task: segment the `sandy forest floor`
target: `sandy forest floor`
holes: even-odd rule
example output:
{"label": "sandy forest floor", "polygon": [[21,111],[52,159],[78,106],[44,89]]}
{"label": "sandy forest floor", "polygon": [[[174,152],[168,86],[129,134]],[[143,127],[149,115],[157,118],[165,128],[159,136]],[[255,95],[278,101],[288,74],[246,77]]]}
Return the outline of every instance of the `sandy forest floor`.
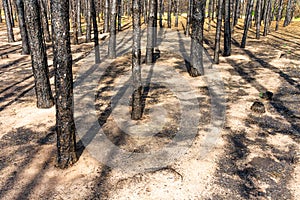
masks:
{"label": "sandy forest floor", "polygon": [[[189,52],[189,39],[183,35],[183,29],[160,29],[158,35],[158,47],[156,63],[152,66],[142,65],[142,76],[144,83],[144,116],[140,122],[131,121],[128,115],[129,111],[127,90],[131,69],[130,47],[131,43],[130,28],[118,33],[118,58],[114,60],[106,59],[107,39],[101,42],[101,50],[102,64],[93,66],[93,43],[84,43],[72,47],[74,64],[75,92],[75,117],[80,122],[77,128],[78,136],[78,162],[68,169],[62,170],[55,167],[55,109],[36,109],[35,103],[34,85],[29,56],[21,56],[21,42],[7,43],[5,25],[0,25],[0,178],[0,199],[242,199],[300,199],[300,83],[300,22],[293,22],[288,28],[282,28],[277,32],[272,31],[267,37],[262,37],[259,41],[255,39],[253,30],[250,31],[245,50],[239,48],[242,34],[242,24],[237,26],[233,34],[232,55],[226,58],[220,57],[220,65],[211,65],[208,56],[205,60],[205,76],[193,78],[189,77],[186,70]],[[96,117],[106,138],[117,147],[128,153],[124,155],[97,147],[96,141],[100,134],[88,135],[89,131],[80,125],[88,123],[91,117]],[[175,145],[169,148],[176,153],[177,145],[188,146],[188,150],[172,161],[173,156],[159,155],[157,160],[146,158],[147,153],[157,152],[175,140]],[[211,32],[205,31],[205,45],[208,55],[213,55],[214,33],[214,22]],[[264,103],[267,112],[261,114],[255,113],[250,108],[256,99]],[[53,74],[51,45],[48,44],[48,62],[50,66],[52,87],[54,81]],[[259,94],[267,90],[274,93],[272,100],[260,99]],[[190,138],[176,138],[180,130],[184,133],[196,131]],[[85,106],[86,102],[91,103],[96,112],[89,112]],[[99,161],[99,157],[107,158],[108,167]],[[119,159],[124,161],[124,157],[128,158],[128,162],[114,163]],[[145,47],[145,31],[141,43]]]}

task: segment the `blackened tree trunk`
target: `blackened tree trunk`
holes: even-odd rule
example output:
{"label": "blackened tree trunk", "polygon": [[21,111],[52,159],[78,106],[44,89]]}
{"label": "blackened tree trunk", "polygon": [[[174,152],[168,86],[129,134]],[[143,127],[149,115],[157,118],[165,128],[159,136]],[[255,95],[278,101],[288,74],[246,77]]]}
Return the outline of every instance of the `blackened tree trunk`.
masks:
{"label": "blackened tree trunk", "polygon": [[104,20],[104,33],[108,33],[109,31],[109,2],[110,4],[109,0],[105,0],[105,5]]}
{"label": "blackened tree trunk", "polygon": [[257,11],[256,16],[256,39],[260,39],[260,35],[261,19],[262,4],[262,0],[257,0],[257,6],[256,13]]}
{"label": "blackened tree trunk", "polygon": [[215,64],[219,64],[219,60],[220,46],[221,31],[222,25],[222,16],[223,4],[223,0],[218,0],[218,6],[217,21],[216,30],[215,41],[214,58],[214,62]]}
{"label": "blackened tree trunk", "polygon": [[212,14],[213,6],[213,1],[215,0],[209,0],[208,13],[207,18],[208,16],[208,31],[210,31],[211,27],[211,22],[212,16],[213,12]]}
{"label": "blackened tree trunk", "polygon": [[281,20],[282,12],[283,4],[283,0],[280,0],[279,4],[278,11],[276,18],[276,24],[275,31],[278,31],[279,25],[279,21]]}
{"label": "blackened tree trunk", "polygon": [[206,0],[199,1],[197,0],[193,0],[192,19],[192,23],[191,44],[191,66],[190,66],[188,71],[189,71],[190,76],[194,77],[199,76],[204,74],[203,61],[203,29],[204,25],[205,13]]}
{"label": "blackened tree trunk", "polygon": [[292,8],[293,0],[288,0],[287,6],[286,9],[286,14],[283,26],[285,27],[289,25],[292,19]]}
{"label": "blackened tree trunk", "polygon": [[244,26],[244,30],[241,44],[241,48],[245,48],[246,44],[247,35],[250,25],[252,18],[253,2],[253,0],[249,0],[247,6],[248,7],[247,10]]}
{"label": "blackened tree trunk", "polygon": [[40,4],[41,14],[42,24],[44,36],[46,41],[49,42],[51,41],[49,26],[47,14],[47,5],[45,1],[46,0],[40,0]]}
{"label": "blackened tree trunk", "polygon": [[7,28],[8,42],[14,42],[15,40],[14,41],[13,27],[11,17],[10,8],[9,10],[8,0],[2,0],[4,11],[6,24]]}
{"label": "blackened tree trunk", "polygon": [[92,28],[91,23],[91,5],[90,1],[92,0],[85,0],[86,11],[85,15],[86,23],[86,42],[90,42],[91,40],[91,26]]}
{"label": "blackened tree trunk", "polygon": [[[168,7],[167,20],[167,24],[168,28],[171,28],[171,23],[172,21],[171,16],[172,4],[172,0],[169,0],[168,3]],[[190,1],[192,0],[188,0]]]}
{"label": "blackened tree trunk", "polygon": [[231,11],[230,6],[231,8],[230,0],[224,0],[224,9],[225,13],[224,18],[224,49],[223,56],[230,56],[231,54],[231,30],[230,17]]}
{"label": "blackened tree trunk", "polygon": [[162,28],[163,28],[163,24],[162,19],[163,21],[162,17],[163,19],[164,5],[164,1],[163,0],[159,0],[159,27]]}
{"label": "blackened tree trunk", "polygon": [[175,27],[178,27],[178,22],[179,14],[179,10],[180,0],[174,0],[176,1],[175,12]]}
{"label": "blackened tree trunk", "polygon": [[70,9],[71,17],[72,26],[73,34],[73,44],[78,44],[78,32],[77,21],[76,17],[77,11],[77,5],[76,0],[72,0],[71,2],[70,0],[71,6],[71,11]]}
{"label": "blackened tree trunk", "polygon": [[110,35],[109,39],[108,52],[108,57],[114,59],[112,58],[116,58],[116,28],[117,10],[117,0],[111,0],[110,15],[110,24],[109,29]]}
{"label": "blackened tree trunk", "polygon": [[117,2],[118,6],[117,16],[118,20],[118,25],[117,28],[118,26],[117,30],[120,31],[121,31],[122,25],[122,0],[117,0],[118,4]]}
{"label": "blackened tree trunk", "polygon": [[14,18],[13,8],[12,5],[11,0],[8,0],[8,5],[9,9],[10,13],[9,11],[12,25],[12,27],[15,27]]}
{"label": "blackened tree trunk", "polygon": [[37,108],[49,108],[53,106],[53,98],[50,85],[49,76],[49,71],[47,62],[46,51],[41,23],[40,14],[40,8],[37,0],[27,0],[24,2],[26,17],[26,22],[29,39],[30,44],[31,54],[32,67],[35,83],[35,89],[37,101]]}
{"label": "blackened tree trunk", "polygon": [[240,9],[241,3],[240,5],[240,0],[234,0],[236,1],[235,4],[235,14],[233,20],[234,21],[233,25],[236,26],[238,22],[238,20],[240,16]]}
{"label": "blackened tree trunk", "polygon": [[16,0],[16,4],[19,22],[20,32],[22,40],[22,54],[24,54],[25,55],[30,54],[29,42],[27,30],[25,20],[24,5],[23,0]]}
{"label": "blackened tree trunk", "polygon": [[61,168],[66,168],[77,162],[76,149],[76,144],[75,127],[73,109],[73,86],[72,63],[72,59],[70,43],[70,36],[69,32],[70,28],[69,21],[69,1],[51,0],[52,28],[53,31],[52,38],[54,59],[53,64],[55,71],[56,109],[56,121],[57,143],[57,166]]}
{"label": "blackened tree trunk", "polygon": [[140,0],[133,0],[132,4],[133,8],[133,35],[132,56],[132,76],[133,84],[132,105],[131,119],[136,120],[141,119],[142,115],[142,91],[141,70],[141,65],[140,67],[141,61],[141,24],[140,20],[141,4]]}
{"label": "blackened tree trunk", "polygon": [[267,36],[269,31],[269,24],[270,14],[271,10],[272,0],[269,0],[267,3],[266,11],[264,12],[266,12],[264,20],[264,29],[263,36]]}
{"label": "blackened tree trunk", "polygon": [[187,37],[188,36],[190,35],[191,22],[192,8],[192,0],[188,0],[188,5],[187,16],[186,31],[185,33]]}
{"label": "blackened tree trunk", "polygon": [[91,0],[91,12],[93,23],[94,39],[95,55],[95,62],[96,64],[100,63],[100,50],[99,45],[98,32],[97,19],[96,12],[96,8],[95,1],[93,0]]}
{"label": "blackened tree trunk", "polygon": [[155,7],[157,7],[157,0],[150,0],[149,18],[147,29],[147,38],[146,55],[146,63],[149,64],[153,63],[153,56],[155,44],[155,37],[156,37],[155,33],[156,29],[155,24],[156,23],[155,18]]}
{"label": "blackened tree trunk", "polygon": [[78,31],[77,29],[78,37],[81,37],[82,35],[81,19],[81,0],[76,0],[76,2],[77,6],[76,4],[77,10],[75,11],[77,11],[76,15],[77,27]]}

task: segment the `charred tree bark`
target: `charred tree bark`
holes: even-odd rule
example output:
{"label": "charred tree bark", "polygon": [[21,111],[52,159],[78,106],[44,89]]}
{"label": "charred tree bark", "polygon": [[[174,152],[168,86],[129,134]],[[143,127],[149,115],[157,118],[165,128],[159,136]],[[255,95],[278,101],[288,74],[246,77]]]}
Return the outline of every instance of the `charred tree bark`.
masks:
{"label": "charred tree bark", "polygon": [[248,7],[247,10],[244,26],[244,30],[241,44],[241,48],[245,48],[246,44],[247,35],[250,25],[252,18],[253,2],[253,0],[249,0],[247,6]]}
{"label": "charred tree bark", "polygon": [[82,31],[81,16],[81,0],[76,0],[76,4],[77,10],[76,9],[77,13],[76,13],[77,29],[78,37],[81,37],[82,35]]}
{"label": "charred tree bark", "polygon": [[78,7],[77,9],[77,7],[76,0],[72,0],[71,2],[70,0],[71,6],[71,12],[70,10],[71,16],[72,25],[73,35],[73,44],[78,44],[78,33],[77,20],[76,16]]}
{"label": "charred tree bark", "polygon": [[240,0],[234,0],[236,1],[235,6],[235,14],[233,20],[234,21],[233,25],[236,26],[238,22],[238,20],[240,16],[240,9],[241,3],[240,5]]}
{"label": "charred tree bark", "polygon": [[188,8],[187,19],[186,30],[185,34],[186,32],[186,36],[189,36],[190,35],[191,23],[192,8],[192,0],[188,0]]}
{"label": "charred tree bark", "polygon": [[95,62],[96,64],[100,63],[100,50],[99,45],[98,32],[97,19],[96,12],[96,8],[95,1],[93,0],[91,0],[91,12],[93,23],[94,39],[95,55]]}
{"label": "charred tree bark", "polygon": [[10,15],[12,27],[15,27],[14,15],[12,5],[11,0],[8,0],[9,14],[10,12],[9,16]]}
{"label": "charred tree bark", "polygon": [[276,18],[276,24],[275,31],[278,31],[279,25],[279,21],[281,20],[282,12],[283,4],[283,0],[280,0],[279,5],[278,12]]}
{"label": "charred tree bark", "polygon": [[47,7],[46,3],[47,1],[45,2],[44,0],[40,0],[41,17],[43,30],[44,35],[46,42],[50,42],[51,40],[49,26],[47,14]]}
{"label": "charred tree bark", "polygon": [[118,25],[117,28],[118,26],[117,30],[120,31],[121,31],[122,25],[122,0],[117,0],[118,4],[118,9],[117,14],[118,12],[117,16],[118,20]]}
{"label": "charred tree bark", "polygon": [[213,12],[212,14],[213,6],[213,1],[215,0],[209,0],[208,13],[207,18],[208,16],[208,31],[210,31],[211,27],[211,22],[212,16]]}
{"label": "charred tree bark", "polygon": [[174,0],[176,1],[175,14],[175,27],[178,27],[178,22],[179,14],[179,10],[180,0]]}
{"label": "charred tree bark", "polygon": [[153,63],[154,59],[153,56],[155,44],[155,40],[156,34],[155,35],[156,29],[155,25],[156,21],[155,12],[155,7],[157,7],[157,0],[150,0],[149,20],[148,22],[147,31],[147,38],[146,55],[146,63],[149,64]]}
{"label": "charred tree bark", "polygon": [[132,4],[133,6],[133,35],[132,56],[132,78],[133,82],[132,107],[131,117],[134,121],[135,120],[141,119],[142,115],[142,91],[141,70],[141,24],[140,20],[141,4],[140,0],[133,0]]}
{"label": "charred tree bark", "polygon": [[225,13],[224,18],[224,50],[223,55],[224,57],[232,55],[231,54],[231,32],[230,15],[231,14],[230,7],[230,0],[224,0],[224,9]]}
{"label": "charred tree bark", "polygon": [[192,19],[192,23],[191,44],[191,65],[189,69],[189,72],[190,76],[194,77],[199,76],[204,74],[203,63],[203,29],[204,25],[205,13],[206,0],[199,1],[197,0],[193,0]]}
{"label": "charred tree bark", "polygon": [[292,9],[293,0],[288,0],[287,6],[286,9],[286,14],[283,26],[285,27],[289,25],[292,19],[292,11],[293,7]]}
{"label": "charred tree bark", "polygon": [[117,0],[111,0],[110,15],[110,24],[109,28],[110,32],[109,42],[108,49],[108,57],[112,59],[115,58],[116,58],[116,27],[117,9]]}
{"label": "charred tree bark", "polygon": [[[171,18],[172,4],[172,0],[169,0],[168,3],[168,7],[167,20],[167,24],[168,28],[171,28],[172,19]],[[190,1],[192,0],[188,0]]]}
{"label": "charred tree bark", "polygon": [[257,0],[257,7],[256,12],[257,10],[256,17],[256,39],[260,39],[260,34],[261,20],[261,16],[262,4],[262,0]]}
{"label": "charred tree bark", "polygon": [[52,28],[53,31],[52,38],[54,59],[53,64],[55,71],[56,109],[56,121],[57,143],[57,166],[61,168],[66,168],[77,162],[76,149],[76,144],[75,127],[73,109],[73,86],[72,63],[72,59],[70,43],[70,36],[69,32],[70,28],[69,21],[69,1],[51,0]]}
{"label": "charred tree bark", "polygon": [[218,4],[217,23],[216,28],[215,43],[214,58],[214,62],[215,64],[219,64],[219,60],[220,46],[221,31],[222,25],[222,16],[223,4],[223,0],[218,0]]}
{"label": "charred tree bark", "polygon": [[16,41],[14,40],[13,27],[11,17],[10,8],[9,10],[8,0],[2,0],[3,6],[5,17],[6,24],[7,28],[8,42],[10,43]]}
{"label": "charred tree bark", "polygon": [[29,38],[31,53],[32,68],[35,82],[35,89],[37,101],[37,108],[49,108],[53,106],[53,98],[50,85],[49,76],[49,71],[47,62],[46,51],[44,40],[40,16],[40,8],[37,0],[26,0],[24,3],[25,8],[27,29]]}
{"label": "charred tree bark", "polygon": [[16,0],[16,4],[19,21],[20,32],[22,40],[22,54],[26,55],[31,53],[30,52],[29,42],[28,35],[26,25],[25,19],[24,6],[23,0]]}
{"label": "charred tree bark", "polygon": [[109,0],[105,0],[105,5],[104,20],[104,33],[108,33],[109,31],[109,2],[110,4]]}
{"label": "charred tree bark", "polygon": [[162,19],[163,21],[162,17],[163,19],[164,5],[164,1],[163,0],[159,0],[159,27],[162,28],[163,28],[163,24]]}
{"label": "charred tree bark", "polygon": [[269,24],[270,14],[272,2],[273,1],[269,0],[267,3],[266,11],[264,12],[266,12],[264,20],[264,29],[263,36],[267,36],[269,31]]}
{"label": "charred tree bark", "polygon": [[86,42],[91,42],[91,26],[92,28],[91,23],[91,5],[90,1],[92,0],[85,0],[86,11],[85,15],[86,27]]}

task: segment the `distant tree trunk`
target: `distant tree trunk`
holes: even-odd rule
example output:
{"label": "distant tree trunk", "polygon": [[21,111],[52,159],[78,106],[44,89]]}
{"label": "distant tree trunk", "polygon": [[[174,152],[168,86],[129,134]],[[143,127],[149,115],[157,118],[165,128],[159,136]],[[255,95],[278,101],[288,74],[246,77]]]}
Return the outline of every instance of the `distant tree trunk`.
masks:
{"label": "distant tree trunk", "polygon": [[247,6],[248,7],[247,10],[244,26],[244,30],[241,44],[241,48],[245,48],[247,36],[248,30],[249,29],[252,18],[253,2],[253,0],[249,0]]}
{"label": "distant tree trunk", "polygon": [[110,4],[109,0],[105,0],[105,5],[104,20],[104,33],[108,33],[109,31],[109,2]]}
{"label": "distant tree trunk", "polygon": [[264,12],[266,12],[264,20],[264,29],[263,36],[267,36],[269,31],[269,24],[270,14],[272,2],[272,0],[269,0],[267,3],[266,11]]}
{"label": "distant tree trunk", "polygon": [[117,30],[120,31],[121,31],[122,25],[122,0],[117,0],[118,2],[118,9],[117,14],[118,18],[117,16],[118,20],[118,25],[117,28],[118,26]]}
{"label": "distant tree trunk", "polygon": [[233,25],[236,26],[238,22],[238,20],[240,17],[240,9],[241,3],[240,5],[240,0],[234,0],[236,1],[235,6],[235,13],[233,21],[234,21]]}
{"label": "distant tree trunk", "polygon": [[133,8],[133,35],[132,56],[132,76],[133,84],[132,105],[131,119],[136,120],[141,119],[142,115],[142,91],[141,70],[141,65],[140,67],[141,61],[141,24],[140,20],[141,4],[140,0],[133,0],[132,4]]}
{"label": "distant tree trunk", "polygon": [[210,31],[211,27],[211,20],[212,16],[213,12],[212,14],[213,6],[213,1],[215,0],[209,0],[208,13],[207,18],[208,16],[208,31]]}
{"label": "distant tree trunk", "polygon": [[148,3],[148,0],[144,0],[143,3],[143,11],[144,23],[147,24],[148,22],[148,16],[147,18],[148,14],[147,15],[148,12],[148,8],[147,10],[148,6],[146,5],[148,5],[147,1]]}
{"label": "distant tree trunk", "polygon": [[81,0],[76,0],[76,4],[77,10],[76,9],[77,13],[76,13],[77,29],[78,37],[81,37],[82,35],[82,31],[81,16]]}
{"label": "distant tree trunk", "polygon": [[155,8],[157,5],[157,0],[150,0],[149,18],[147,29],[147,38],[146,55],[146,63],[149,64],[153,63],[153,57],[155,42],[155,22],[156,24],[155,17]]}
{"label": "distant tree trunk", "polygon": [[160,7],[159,12],[159,27],[162,28],[163,28],[163,23],[162,22],[163,18],[162,20],[163,16],[164,6],[164,1],[163,0],[159,0],[159,9]]}
{"label": "distant tree trunk", "polygon": [[179,10],[180,0],[174,0],[176,1],[175,14],[175,27],[178,27],[178,22],[179,14]]}
{"label": "distant tree trunk", "polygon": [[11,21],[12,27],[15,27],[14,18],[13,14],[13,10],[11,2],[11,0],[8,0],[8,4],[9,10]]}
{"label": "distant tree trunk", "polygon": [[[167,24],[168,28],[171,28],[171,23],[172,19],[171,18],[172,4],[172,0],[169,0],[168,3],[168,7],[167,20]],[[188,0],[190,1],[192,0]]]}
{"label": "distant tree trunk", "polygon": [[281,20],[282,12],[283,4],[283,0],[280,0],[279,5],[278,12],[276,18],[276,24],[275,31],[278,31],[279,25],[279,21]]}
{"label": "distant tree trunk", "polygon": [[288,0],[286,11],[286,14],[283,26],[285,27],[289,25],[291,21],[292,17],[292,9],[293,5],[292,7],[293,0]]}
{"label": "distant tree trunk", "polygon": [[76,0],[72,0],[71,2],[70,0],[71,6],[71,20],[72,24],[73,36],[73,44],[78,44],[78,32],[77,21],[76,16],[78,7],[77,9],[77,7]]}
{"label": "distant tree trunk", "polygon": [[86,21],[86,42],[91,42],[91,5],[90,1],[92,0],[85,0],[86,11],[85,15]]}
{"label": "distant tree trunk", "polygon": [[222,25],[222,16],[223,4],[223,0],[218,0],[218,4],[217,23],[216,28],[215,43],[214,58],[214,62],[215,64],[219,64],[219,60],[220,46],[221,31]]}
{"label": "distant tree trunk", "polygon": [[192,21],[191,45],[191,65],[189,71],[190,76],[194,77],[199,76],[204,74],[203,63],[203,30],[204,26],[205,12],[206,0],[199,1],[197,0],[193,0]]}
{"label": "distant tree trunk", "polygon": [[272,6],[270,13],[271,11],[270,20],[270,25],[271,23],[274,19],[274,17],[277,5],[278,0],[274,0],[273,8]]}
{"label": "distant tree trunk", "polygon": [[191,23],[192,8],[192,0],[188,0],[188,10],[187,17],[186,32],[186,36],[189,36],[190,35]]}
{"label": "distant tree trunk", "polygon": [[108,54],[109,58],[116,58],[116,27],[117,9],[117,0],[111,0],[110,15],[110,24],[109,28],[110,32],[109,42],[108,49]]}
{"label": "distant tree trunk", "polygon": [[26,26],[24,10],[24,5],[23,0],[16,0],[16,4],[19,21],[20,32],[22,40],[22,54],[26,55],[29,54],[30,54],[30,50],[29,46],[28,35]]}
{"label": "distant tree trunk", "polygon": [[45,2],[43,1],[45,0],[40,0],[41,17],[43,30],[44,35],[46,42],[50,42],[51,41],[50,34],[48,19],[47,14],[47,6]]}
{"label": "distant tree trunk", "polygon": [[256,39],[260,39],[260,35],[261,19],[262,4],[262,0],[257,0],[257,7],[256,12],[257,10],[256,19]]}
{"label": "distant tree trunk", "polygon": [[95,62],[96,64],[100,63],[100,50],[99,45],[98,32],[97,19],[96,12],[96,8],[95,1],[93,0],[91,0],[91,12],[93,23],[94,39],[95,55]]}
{"label": "distant tree trunk", "polygon": [[8,4],[8,0],[2,0],[4,11],[6,24],[7,28],[8,42],[11,43],[9,42],[14,42],[15,40],[14,41],[13,27],[12,23],[10,10]]}
{"label": "distant tree trunk", "polygon": [[214,21],[215,17],[215,13],[216,7],[215,9],[216,1],[217,0],[213,0],[212,3],[213,4],[212,7],[212,21]]}
{"label": "distant tree trunk", "polygon": [[230,0],[224,0],[224,13],[225,11],[224,20],[224,50],[223,55],[224,57],[232,55],[231,54],[231,32],[230,15],[231,14],[230,7],[231,7]]}
{"label": "distant tree trunk", "polygon": [[43,35],[42,26],[40,16],[40,8],[37,0],[27,0],[24,2],[26,17],[26,22],[29,39],[30,44],[31,54],[32,67],[35,83],[35,89],[37,101],[37,108],[49,108],[53,106],[53,98],[50,85],[49,76],[49,71],[47,62],[46,51]]}
{"label": "distant tree trunk", "polygon": [[55,79],[56,101],[56,121],[57,143],[57,166],[61,168],[66,168],[77,162],[76,149],[76,141],[73,105],[73,86],[72,63],[72,59],[70,43],[70,36],[69,32],[70,28],[69,21],[69,1],[53,0],[51,2],[52,25],[53,35],[52,33],[53,52],[54,56],[53,65],[55,69]]}

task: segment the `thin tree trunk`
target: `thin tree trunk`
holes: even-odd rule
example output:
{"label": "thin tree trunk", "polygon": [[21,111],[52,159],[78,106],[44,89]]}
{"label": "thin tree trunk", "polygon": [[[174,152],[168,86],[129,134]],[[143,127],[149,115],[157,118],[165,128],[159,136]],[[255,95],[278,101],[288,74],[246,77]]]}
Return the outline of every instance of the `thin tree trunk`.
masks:
{"label": "thin tree trunk", "polygon": [[279,25],[279,21],[281,20],[282,12],[283,4],[283,0],[280,0],[279,4],[278,13],[276,17],[276,24],[275,31],[278,31]]}
{"label": "thin tree trunk", "polygon": [[70,0],[71,6],[71,20],[72,24],[73,36],[73,44],[78,44],[78,32],[77,21],[76,16],[78,7],[77,9],[77,7],[76,0],[72,0],[71,2]]}
{"label": "thin tree trunk", "polygon": [[192,8],[192,0],[188,0],[188,8],[187,19],[186,30],[185,34],[186,32],[186,36],[189,36],[190,35],[191,23]]}
{"label": "thin tree trunk", "polygon": [[116,58],[116,27],[117,9],[117,0],[111,0],[110,15],[110,24],[109,28],[110,32],[109,42],[108,49],[108,57],[112,59],[115,58]]}
{"label": "thin tree trunk", "polygon": [[272,1],[270,0],[267,2],[266,15],[265,13],[264,24],[264,29],[263,36],[267,36],[269,31],[269,24],[270,12],[271,8],[270,8],[272,4]]}
{"label": "thin tree trunk", "polygon": [[11,43],[9,42],[13,42],[15,41],[14,39],[13,28],[10,14],[10,10],[8,4],[8,0],[2,0],[4,10],[5,18],[7,29],[8,42]]}
{"label": "thin tree trunk", "polygon": [[82,31],[81,16],[81,0],[76,0],[76,2],[77,6],[76,4],[77,9],[76,12],[77,10],[76,17],[77,25],[77,29],[78,37],[81,37],[82,35]]}
{"label": "thin tree trunk", "polygon": [[240,17],[240,9],[241,3],[240,5],[240,0],[236,0],[235,8],[236,6],[235,10],[235,14],[236,12],[234,19],[233,18],[234,22],[234,26],[236,26],[238,22],[238,20]]}
{"label": "thin tree trunk", "polygon": [[162,28],[163,28],[162,18],[163,18],[164,5],[163,1],[164,2],[163,0],[159,0],[159,27]]}
{"label": "thin tree trunk", "polygon": [[11,0],[8,0],[8,5],[9,9],[10,13],[9,11],[12,25],[12,27],[15,27],[14,18],[13,14],[13,10]]}
{"label": "thin tree trunk", "polygon": [[135,120],[141,119],[142,115],[142,91],[141,70],[141,24],[140,20],[141,4],[140,0],[133,0],[132,5],[133,3],[133,35],[132,56],[132,75],[133,85],[132,104],[132,108],[131,117],[134,121]]}
{"label": "thin tree trunk", "polygon": [[53,106],[53,98],[50,85],[49,76],[49,71],[47,62],[46,51],[43,35],[42,26],[40,16],[40,9],[39,4],[37,0],[27,0],[24,2],[26,17],[26,22],[29,40],[30,44],[31,54],[32,67],[35,83],[35,89],[37,101],[37,108],[49,108]]}
{"label": "thin tree trunk", "polygon": [[91,5],[90,1],[92,0],[85,0],[86,11],[85,15],[86,21],[86,42],[90,42],[91,40]]}
{"label": "thin tree trunk", "polygon": [[28,35],[26,25],[25,19],[24,6],[23,0],[16,0],[16,5],[19,21],[20,32],[22,40],[22,54],[26,55],[29,54],[30,54],[30,50],[29,46]]}
{"label": "thin tree trunk", "polygon": [[199,76],[204,74],[203,61],[203,30],[204,26],[205,12],[206,0],[199,1],[197,0],[193,0],[192,21],[191,45],[191,65],[189,69],[189,72],[190,76],[194,77]]}
{"label": "thin tree trunk", "polygon": [[220,46],[221,31],[222,25],[222,16],[223,4],[223,0],[218,0],[218,4],[217,23],[216,28],[215,43],[214,58],[214,62],[215,64],[219,64],[219,60]]}
{"label": "thin tree trunk", "polygon": [[286,11],[286,14],[283,26],[285,27],[289,25],[291,21],[292,11],[292,6],[293,0],[288,0]]}
{"label": "thin tree trunk", "polygon": [[175,14],[175,27],[178,27],[178,22],[179,14],[179,10],[180,0],[174,0],[176,1]]}
{"label": "thin tree trunk", "polygon": [[53,65],[55,69],[56,110],[56,121],[57,143],[57,166],[61,168],[66,168],[77,162],[76,149],[76,141],[74,117],[73,104],[73,86],[72,63],[72,59],[70,43],[70,36],[69,32],[70,28],[69,21],[69,1],[51,0],[52,28],[53,32],[52,37],[54,59],[53,61]]}
{"label": "thin tree trunk", "polygon": [[144,23],[147,24],[148,22],[148,16],[147,18],[148,14],[147,15],[148,12],[148,8],[147,10],[148,6],[146,5],[148,5],[147,1],[148,3],[148,0],[144,0],[143,3],[143,11]]}
{"label": "thin tree trunk", "polygon": [[[168,9],[167,18],[167,22],[168,28],[171,28],[171,24],[172,20],[171,18],[172,4],[172,0],[169,0],[168,3]],[[190,1],[192,0],[188,0]]]}
{"label": "thin tree trunk", "polygon": [[[50,34],[48,19],[47,14],[47,6],[44,0],[40,0],[41,17],[43,30],[44,35],[46,42],[50,42],[51,41]],[[47,3],[47,0],[46,1]]]}
{"label": "thin tree trunk", "polygon": [[118,26],[117,30],[120,31],[121,31],[122,25],[122,0],[118,0],[118,9],[117,13],[119,14],[117,14],[118,18],[117,16],[118,20],[118,25],[117,28]]}
{"label": "thin tree trunk", "polygon": [[155,44],[155,30],[153,29],[157,28],[155,26],[155,8],[157,5],[157,0],[150,0],[149,18],[147,29],[147,38],[146,55],[146,63],[149,64],[153,63],[153,56]]}
{"label": "thin tree trunk", "polygon": [[212,14],[213,6],[213,1],[215,0],[209,0],[208,15],[207,14],[208,20],[208,31],[210,31],[211,27],[211,20],[213,13]]}
{"label": "thin tree trunk", "polygon": [[99,45],[98,32],[97,19],[96,12],[96,8],[95,1],[93,0],[91,0],[91,12],[93,23],[94,39],[95,55],[95,62],[96,64],[100,63],[100,50]]}
{"label": "thin tree trunk", "polygon": [[262,0],[257,0],[257,13],[256,18],[257,16],[256,21],[256,39],[260,39],[260,35],[261,19],[262,4]]}
{"label": "thin tree trunk", "polygon": [[249,0],[248,3],[247,7],[247,12],[244,25],[244,30],[241,44],[241,48],[245,48],[246,44],[246,42],[248,30],[249,29],[252,18],[253,2],[253,0]]}
{"label": "thin tree trunk", "polygon": [[104,20],[104,33],[108,33],[109,31],[109,2],[110,4],[109,0],[105,0],[105,5]]}
{"label": "thin tree trunk", "polygon": [[223,55],[224,57],[232,55],[231,54],[231,32],[230,15],[231,11],[230,10],[230,0],[224,0],[224,9],[225,13],[224,18],[224,50]]}

